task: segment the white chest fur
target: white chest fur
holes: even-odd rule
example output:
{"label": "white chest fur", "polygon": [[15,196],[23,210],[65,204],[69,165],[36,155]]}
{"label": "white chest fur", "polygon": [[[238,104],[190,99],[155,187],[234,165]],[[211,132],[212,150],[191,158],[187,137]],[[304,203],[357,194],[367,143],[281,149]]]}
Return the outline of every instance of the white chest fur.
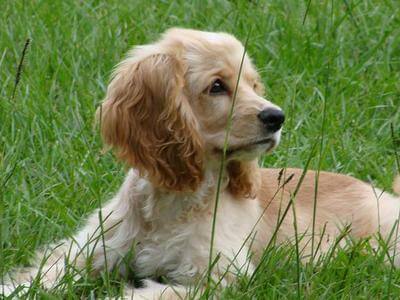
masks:
{"label": "white chest fur", "polygon": [[[195,194],[188,195],[159,193],[153,190],[147,197],[141,197],[141,213],[139,217],[143,218],[145,226],[139,231],[135,240],[137,244],[135,253],[134,270],[141,277],[151,277],[164,276],[173,281],[184,284],[190,283],[197,279],[207,270],[210,250],[212,225],[215,196],[213,179],[209,178]],[[214,272],[220,274],[228,268],[234,269],[248,267],[249,259],[249,247],[256,231],[255,225],[262,211],[256,200],[246,199],[234,199],[229,193],[221,193],[219,202],[214,239],[213,256],[219,256]],[[150,191],[146,188],[142,190]]]}

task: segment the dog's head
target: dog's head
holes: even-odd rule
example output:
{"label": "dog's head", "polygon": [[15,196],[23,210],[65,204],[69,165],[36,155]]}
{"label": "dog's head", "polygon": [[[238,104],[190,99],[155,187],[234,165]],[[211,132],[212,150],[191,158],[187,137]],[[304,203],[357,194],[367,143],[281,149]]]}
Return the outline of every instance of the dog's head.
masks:
{"label": "dog's head", "polygon": [[251,162],[261,154],[274,148],[279,143],[280,131],[284,118],[282,111],[275,105],[263,98],[263,88],[258,75],[246,54],[244,58],[239,81],[238,77],[244,49],[241,43],[230,35],[223,33],[213,33],[180,29],[171,29],[157,43],[134,48],[125,60],[118,65],[107,91],[107,95],[100,111],[102,132],[105,142],[117,149],[119,157],[141,171],[157,186],[176,191],[196,190],[203,178],[205,166],[218,162],[223,151],[226,131],[235,90],[237,91],[227,149],[228,173],[231,178],[231,190],[237,194],[251,194],[247,185],[252,185],[249,177]]}

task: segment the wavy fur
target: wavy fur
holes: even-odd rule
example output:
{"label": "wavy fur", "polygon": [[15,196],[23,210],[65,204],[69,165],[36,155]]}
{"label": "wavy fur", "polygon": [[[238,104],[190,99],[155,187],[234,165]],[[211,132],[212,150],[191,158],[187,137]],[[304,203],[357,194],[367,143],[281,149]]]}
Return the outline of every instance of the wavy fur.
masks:
{"label": "wavy fur", "polygon": [[[106,98],[102,108],[101,122],[102,126],[102,134],[106,143],[116,148],[119,158],[138,169],[142,175],[146,175],[157,186],[176,191],[196,190],[203,178],[203,146],[187,103],[187,97],[184,90],[183,68],[174,56],[160,53],[150,55],[138,61],[133,61],[128,58],[119,65],[109,86]],[[139,48],[137,52],[144,51]]]}

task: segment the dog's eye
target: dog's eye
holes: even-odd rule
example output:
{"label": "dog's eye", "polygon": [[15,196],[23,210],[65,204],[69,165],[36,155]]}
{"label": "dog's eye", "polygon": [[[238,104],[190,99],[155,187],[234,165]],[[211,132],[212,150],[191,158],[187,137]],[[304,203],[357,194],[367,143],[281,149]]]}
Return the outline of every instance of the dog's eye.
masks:
{"label": "dog's eye", "polygon": [[215,95],[224,94],[228,91],[223,82],[219,79],[218,79],[213,82],[209,91],[210,96],[211,95]]}

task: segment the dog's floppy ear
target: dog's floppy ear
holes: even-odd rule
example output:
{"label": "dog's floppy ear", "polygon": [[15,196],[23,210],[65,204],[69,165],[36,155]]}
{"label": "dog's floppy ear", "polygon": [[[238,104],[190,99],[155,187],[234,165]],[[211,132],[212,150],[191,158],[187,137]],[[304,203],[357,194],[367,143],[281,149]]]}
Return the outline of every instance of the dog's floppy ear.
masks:
{"label": "dog's floppy ear", "polygon": [[150,49],[139,48],[117,67],[115,74],[108,88],[106,98],[101,109],[101,128],[104,141],[115,148],[119,157],[130,165],[138,169],[142,175],[147,176],[151,182],[157,186],[176,191],[186,191],[195,190],[203,178],[203,171],[202,142],[197,131],[195,120],[184,91],[184,70],[178,59],[169,54],[143,54]]}
{"label": "dog's floppy ear", "polygon": [[227,165],[227,169],[229,180],[228,187],[228,191],[236,197],[241,198],[255,198],[260,187],[261,183],[261,178],[259,173],[259,169],[256,161],[230,161]]}

